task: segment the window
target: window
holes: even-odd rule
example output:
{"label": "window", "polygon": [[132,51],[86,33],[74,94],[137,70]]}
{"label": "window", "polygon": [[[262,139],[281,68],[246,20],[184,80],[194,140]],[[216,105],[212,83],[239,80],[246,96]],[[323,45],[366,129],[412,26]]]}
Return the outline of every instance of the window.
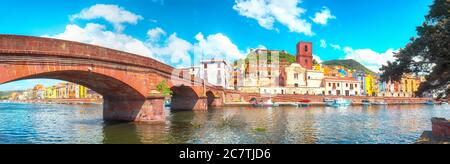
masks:
{"label": "window", "polygon": [[222,83],[222,79],[221,72],[219,69],[217,76],[217,83],[220,85]]}
{"label": "window", "polygon": [[311,79],[310,75],[309,77],[308,75],[308,79]]}
{"label": "window", "polygon": [[328,83],[328,86],[331,87],[331,83]]}
{"label": "window", "polygon": [[357,88],[357,84],[355,84],[355,88]]}
{"label": "window", "polygon": [[293,85],[296,87],[296,89],[299,85],[297,83]]}
{"label": "window", "polygon": [[205,62],[204,67],[206,70],[207,68],[207,64]]}
{"label": "window", "polygon": [[331,91],[328,91],[328,95],[331,95],[332,94]]}
{"label": "window", "polygon": [[338,91],[337,89],[336,94],[339,95],[341,94],[339,89]]}
{"label": "window", "polygon": [[308,52],[308,45],[305,45],[305,52]]}
{"label": "window", "polygon": [[217,68],[221,68],[221,64],[219,63],[217,66]]}
{"label": "window", "polygon": [[307,58],[306,60],[305,58],[305,64],[309,63],[308,62]]}
{"label": "window", "polygon": [[346,83],[346,87],[348,87],[348,83]]}
{"label": "window", "polygon": [[295,73],[294,75],[294,79],[298,79],[298,73]]}
{"label": "window", "polygon": [[351,84],[350,83],[350,88],[352,91],[354,87],[353,86],[355,85]]}
{"label": "window", "polygon": [[337,87],[340,87],[340,83],[337,83]]}

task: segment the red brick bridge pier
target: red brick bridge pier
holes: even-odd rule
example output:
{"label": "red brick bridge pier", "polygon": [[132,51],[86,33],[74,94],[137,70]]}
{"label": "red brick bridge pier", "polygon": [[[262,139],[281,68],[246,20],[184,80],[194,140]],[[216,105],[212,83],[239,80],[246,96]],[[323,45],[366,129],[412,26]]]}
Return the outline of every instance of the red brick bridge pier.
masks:
{"label": "red brick bridge pier", "polygon": [[0,35],[0,84],[27,79],[43,78],[63,80],[79,84],[87,87],[102,95],[104,99],[103,116],[105,120],[116,121],[165,122],[164,105],[165,98],[155,87],[165,79],[173,92],[172,101],[172,110],[206,110],[211,106],[222,106],[224,102],[225,92],[222,88],[203,83],[201,80],[191,77],[172,67],[153,59],[115,50],[92,45],[75,42],[54,39],[25,36],[7,35]]}

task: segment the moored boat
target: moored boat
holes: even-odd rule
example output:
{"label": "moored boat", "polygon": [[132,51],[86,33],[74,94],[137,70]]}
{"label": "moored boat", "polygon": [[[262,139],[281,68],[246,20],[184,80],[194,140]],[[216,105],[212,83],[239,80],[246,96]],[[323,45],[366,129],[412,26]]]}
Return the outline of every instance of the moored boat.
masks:
{"label": "moored boat", "polygon": [[268,101],[261,103],[260,103],[256,100],[252,101],[251,104],[255,107],[276,107],[280,105],[278,104],[273,102],[272,99],[269,99]]}
{"label": "moored boat", "polygon": [[325,101],[325,105],[327,106],[336,107],[344,107],[349,106],[351,105],[351,101],[341,98],[339,98],[329,101]]}
{"label": "moored boat", "polygon": [[310,102],[311,104],[311,100],[302,100],[300,101],[296,104],[298,108],[299,107],[304,107],[311,106]]}
{"label": "moored boat", "polygon": [[367,106],[371,105],[371,102],[368,100],[362,100],[361,104],[365,106]]}
{"label": "moored boat", "polygon": [[423,104],[428,105],[435,105],[434,101],[432,100],[428,100]]}
{"label": "moored boat", "polygon": [[374,105],[389,105],[384,101],[376,101],[370,104]]}

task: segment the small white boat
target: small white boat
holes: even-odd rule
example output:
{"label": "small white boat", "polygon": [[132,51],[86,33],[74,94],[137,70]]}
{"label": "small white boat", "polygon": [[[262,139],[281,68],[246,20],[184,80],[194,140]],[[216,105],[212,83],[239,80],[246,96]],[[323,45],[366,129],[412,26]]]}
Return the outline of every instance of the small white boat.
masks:
{"label": "small white boat", "polygon": [[280,105],[276,103],[274,103],[270,98],[268,101],[261,103],[256,102],[258,101],[253,101],[252,104],[254,107],[276,107]]}
{"label": "small white boat", "polygon": [[341,98],[336,99],[331,101],[325,101],[325,105],[327,106],[336,107],[344,107],[349,106],[351,105],[351,101]]}
{"label": "small white boat", "polygon": [[382,101],[376,101],[371,104],[373,105],[388,105],[386,102]]}

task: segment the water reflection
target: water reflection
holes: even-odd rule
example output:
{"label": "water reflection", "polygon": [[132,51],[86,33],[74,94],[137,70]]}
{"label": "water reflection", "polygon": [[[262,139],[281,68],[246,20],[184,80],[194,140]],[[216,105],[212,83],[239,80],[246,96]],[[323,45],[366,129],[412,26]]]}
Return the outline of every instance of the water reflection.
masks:
{"label": "water reflection", "polygon": [[0,104],[0,143],[132,143],[136,144],[143,143],[147,144],[164,143],[282,143],[413,143],[423,131],[431,129],[430,117],[443,117],[450,118],[450,106],[430,106],[416,105],[402,106],[398,105],[384,106],[356,106],[345,109],[324,107],[308,107],[304,108],[284,107],[270,108],[235,107],[219,108],[204,112],[172,112],[166,110],[166,124],[159,125],[140,123],[108,123],[102,121],[102,107],[98,105],[77,106],[61,105],[15,104]]}

